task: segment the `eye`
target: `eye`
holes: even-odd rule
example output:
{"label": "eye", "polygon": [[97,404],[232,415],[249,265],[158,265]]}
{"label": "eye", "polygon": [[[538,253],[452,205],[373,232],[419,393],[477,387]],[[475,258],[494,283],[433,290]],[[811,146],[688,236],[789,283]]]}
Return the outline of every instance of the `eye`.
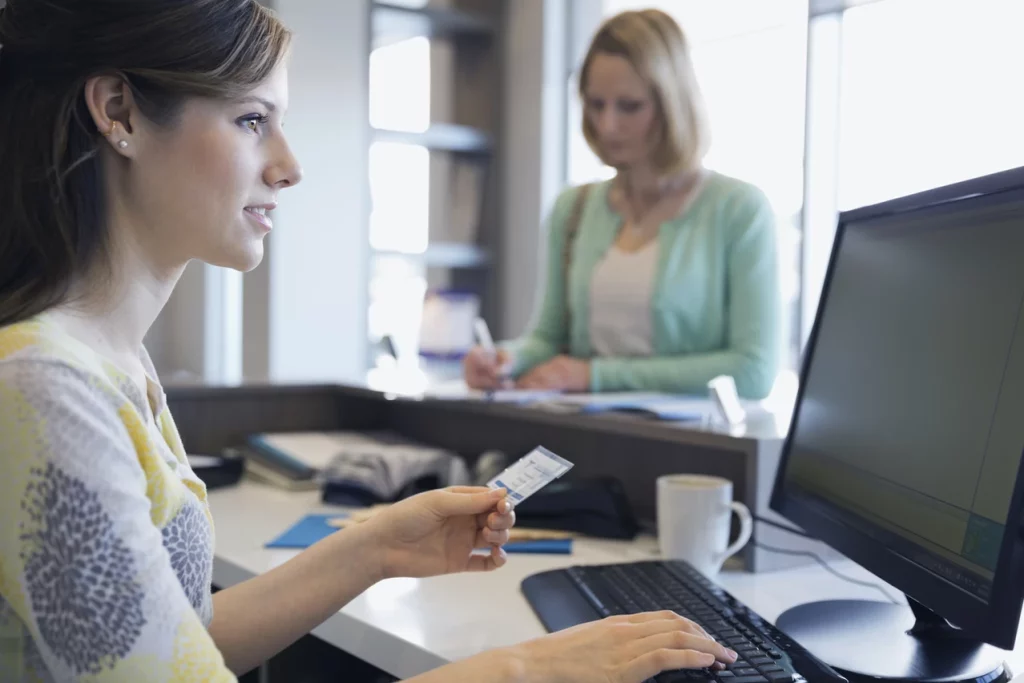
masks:
{"label": "eye", "polygon": [[239,119],[239,124],[248,130],[253,133],[259,133],[263,126],[268,122],[269,118],[268,116],[260,114],[251,114]]}
{"label": "eye", "polygon": [[617,102],[618,109],[623,113],[630,114],[635,113],[640,110],[643,104],[640,100],[621,100]]}

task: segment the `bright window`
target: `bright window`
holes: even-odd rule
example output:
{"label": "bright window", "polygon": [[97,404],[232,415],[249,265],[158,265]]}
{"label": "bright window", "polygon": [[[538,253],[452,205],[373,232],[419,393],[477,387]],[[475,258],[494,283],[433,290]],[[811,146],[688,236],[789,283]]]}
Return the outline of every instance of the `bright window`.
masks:
{"label": "bright window", "polygon": [[[430,205],[430,153],[424,146],[390,142],[373,142],[369,154],[369,179],[371,198],[369,241],[374,254],[371,263],[368,320],[370,343],[375,344],[388,334],[401,355],[414,354],[426,283],[422,264],[414,260],[380,252],[424,253],[428,245]],[[431,104],[431,44],[420,36],[375,49],[370,56],[369,92],[369,120],[373,128],[412,132],[424,132],[430,124]],[[424,3],[413,1],[404,4],[421,7]]]}
{"label": "bright window", "polygon": [[929,0],[889,0],[848,10],[842,21],[842,70],[839,160],[839,209],[865,205],[1024,164],[1024,100],[1019,86],[1024,65],[1024,44],[1019,33],[1024,23],[1024,3],[1019,0],[958,0],[952,3]]}

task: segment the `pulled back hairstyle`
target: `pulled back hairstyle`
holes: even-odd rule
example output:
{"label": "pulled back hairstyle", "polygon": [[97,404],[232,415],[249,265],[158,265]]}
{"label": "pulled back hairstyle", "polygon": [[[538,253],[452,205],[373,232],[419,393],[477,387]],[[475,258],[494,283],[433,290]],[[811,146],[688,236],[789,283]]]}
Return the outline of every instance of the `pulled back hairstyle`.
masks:
{"label": "pulled back hairstyle", "polygon": [[242,95],[266,79],[285,56],[291,35],[273,14],[254,0],[8,0],[5,8],[0,0],[0,327],[32,317],[67,299],[73,280],[103,259],[107,245],[104,185],[99,149],[104,139],[94,124],[83,95],[87,80],[106,73],[123,77],[143,115],[158,125],[173,126],[188,98],[229,98]]}

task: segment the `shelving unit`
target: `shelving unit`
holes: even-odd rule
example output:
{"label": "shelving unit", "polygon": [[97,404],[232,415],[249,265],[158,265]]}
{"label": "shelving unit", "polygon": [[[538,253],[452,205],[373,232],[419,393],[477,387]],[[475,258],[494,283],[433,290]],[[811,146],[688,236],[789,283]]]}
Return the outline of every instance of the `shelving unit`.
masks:
{"label": "shelving unit", "polygon": [[496,34],[497,25],[493,18],[460,10],[456,7],[431,7],[413,8],[396,4],[376,1],[373,6],[372,25],[374,34],[372,44],[374,49],[410,38],[421,36],[433,39],[449,39],[462,40],[466,39],[489,40]]}
{"label": "shelving unit", "polygon": [[[415,132],[378,127],[371,128],[372,142],[423,147],[430,152],[430,220],[426,249],[406,249],[394,240],[387,240],[389,248],[372,250],[371,274],[379,263],[386,272],[421,271],[428,287],[472,292],[480,298],[482,315],[496,321],[498,272],[494,249],[498,241],[499,189],[494,172],[501,113],[501,39],[506,0],[432,0],[424,7],[408,7],[392,1],[371,3],[372,49],[385,48],[419,36],[431,40],[431,118],[426,128]],[[371,330],[371,346],[381,343]],[[442,52],[444,57],[435,63],[432,55]],[[386,329],[377,336],[394,334]]]}
{"label": "shelving unit", "polygon": [[482,155],[489,155],[493,149],[490,135],[484,131],[467,126],[440,123],[432,124],[425,132],[415,132],[380,129],[373,129],[373,140],[424,146],[432,151]]}
{"label": "shelving unit", "polygon": [[434,243],[429,245],[426,251],[422,253],[410,253],[391,250],[378,250],[377,253],[384,256],[394,256],[416,260],[431,268],[444,268],[475,269],[486,268],[491,265],[491,253],[486,248],[476,245],[461,243]]}

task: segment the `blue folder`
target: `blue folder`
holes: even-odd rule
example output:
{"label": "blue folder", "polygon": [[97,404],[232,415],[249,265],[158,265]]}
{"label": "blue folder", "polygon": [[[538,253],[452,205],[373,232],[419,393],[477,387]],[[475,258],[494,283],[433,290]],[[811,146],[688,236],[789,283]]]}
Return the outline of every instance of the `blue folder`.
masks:
{"label": "blue folder", "polygon": [[[266,543],[265,548],[305,549],[339,529],[328,524],[329,520],[345,516],[337,512],[327,514],[309,514],[276,538]],[[572,554],[572,538],[565,539],[550,539],[518,542],[506,544],[503,548],[510,553],[555,554]]]}
{"label": "blue folder", "polygon": [[280,548],[303,549],[312,545],[339,529],[330,525],[328,520],[346,516],[338,513],[328,514],[309,514],[276,538],[267,543],[264,547],[271,548]]}

